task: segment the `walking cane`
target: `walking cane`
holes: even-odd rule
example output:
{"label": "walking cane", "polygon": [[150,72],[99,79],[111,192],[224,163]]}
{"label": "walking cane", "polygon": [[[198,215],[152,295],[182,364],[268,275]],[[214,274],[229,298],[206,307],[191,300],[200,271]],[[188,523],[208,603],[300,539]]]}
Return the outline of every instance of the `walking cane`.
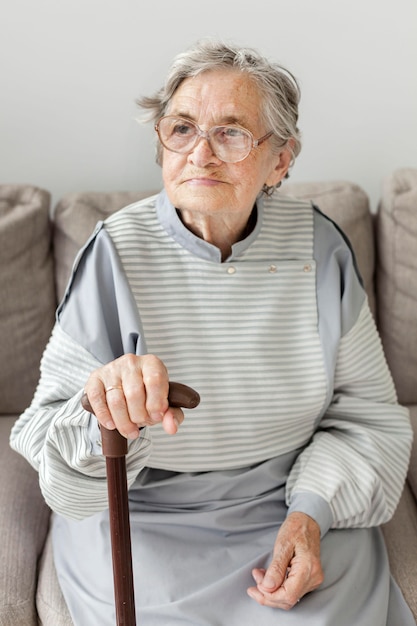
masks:
{"label": "walking cane", "polygon": [[[116,626],[136,626],[132,560],[126,465],[127,439],[116,430],[109,430],[100,425],[103,453],[106,458],[111,543],[116,614]],[[183,384],[170,382],[168,400],[171,407],[195,408],[200,402],[199,394],[191,388]],[[89,412],[94,413],[85,393],[81,401],[84,409]]]}

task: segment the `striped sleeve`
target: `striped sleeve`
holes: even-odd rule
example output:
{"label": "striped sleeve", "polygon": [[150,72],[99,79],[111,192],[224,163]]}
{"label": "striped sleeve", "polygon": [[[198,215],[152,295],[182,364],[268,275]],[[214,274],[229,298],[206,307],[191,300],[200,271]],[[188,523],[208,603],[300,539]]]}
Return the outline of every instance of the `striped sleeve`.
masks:
{"label": "striped sleeve", "polygon": [[[10,444],[15,450],[24,456],[39,473],[40,486],[46,502],[55,511],[67,517],[81,519],[106,509],[108,505],[105,459],[101,453],[99,430],[96,419],[80,406],[83,387],[91,371],[102,365],[95,357],[63,331],[57,322],[42,359],[40,380],[31,405],[21,416],[12,430]],[[144,429],[142,437],[129,443],[129,453],[127,459],[128,483],[132,483],[145,463],[149,452],[149,442]]]}
{"label": "striped sleeve", "polygon": [[356,323],[340,341],[336,366],[333,398],[311,442],[298,458],[292,469],[287,485],[287,502],[290,507],[293,500],[302,500],[302,494],[315,494],[329,505],[333,519],[332,528],[365,527],[383,524],[390,519],[398,503],[405,479],[410,455],[412,433],[407,410],[398,405],[392,379],[386,363],[381,344],[369,306],[365,301]]}

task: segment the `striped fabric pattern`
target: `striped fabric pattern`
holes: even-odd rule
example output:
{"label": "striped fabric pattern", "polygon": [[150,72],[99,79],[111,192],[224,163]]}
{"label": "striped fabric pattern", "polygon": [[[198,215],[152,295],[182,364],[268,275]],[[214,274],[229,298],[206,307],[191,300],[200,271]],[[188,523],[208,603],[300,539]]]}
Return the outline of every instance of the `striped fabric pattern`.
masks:
{"label": "striped fabric pattern", "polygon": [[262,233],[244,254],[226,263],[215,263],[201,259],[174,244],[159,224],[156,213],[148,210],[142,214],[136,205],[110,218],[106,226],[118,251],[135,297],[144,330],[148,352],[156,354],[167,364],[171,379],[187,383],[199,390],[202,400],[200,406],[189,413],[176,438],[166,435],[160,425],[152,428],[152,451],[148,466],[176,471],[203,471],[243,467],[301,447],[311,438],[315,420],[323,407],[326,391],[326,380],[317,323],[315,263],[312,258],[313,236],[312,208],[309,204],[289,201],[265,209]]}
{"label": "striped fabric pattern", "polygon": [[[84,385],[91,371],[102,365],[86,350],[70,337],[56,324],[41,363],[41,379],[31,405],[22,415],[12,429],[11,438],[12,447],[25,456],[39,474],[40,485],[46,501],[53,510],[73,519],[81,519],[106,509],[108,505],[105,459],[98,444],[100,439],[97,421],[81,408],[81,399]],[[138,440],[130,442],[127,464],[128,483],[133,484],[139,470],[145,465],[150,450],[150,440],[145,436]]]}
{"label": "striped fabric pattern", "polygon": [[365,302],[356,325],[341,339],[336,370],[334,399],[321,422],[312,442],[299,457],[293,468],[287,484],[287,498],[290,502],[292,493],[309,491],[318,494],[331,504],[335,528],[368,526],[377,525],[389,520],[397,505],[405,477],[411,445],[408,411],[396,403],[396,395],[391,376],[387,368],[372,314]]}

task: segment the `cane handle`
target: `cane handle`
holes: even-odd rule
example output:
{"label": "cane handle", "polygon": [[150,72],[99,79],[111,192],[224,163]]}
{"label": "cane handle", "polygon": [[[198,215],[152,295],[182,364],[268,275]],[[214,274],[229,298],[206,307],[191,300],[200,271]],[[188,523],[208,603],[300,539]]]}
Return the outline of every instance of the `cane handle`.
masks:
{"label": "cane handle", "polygon": [[[171,407],[191,409],[197,407],[200,401],[200,396],[195,390],[188,386],[181,383],[174,382],[170,382],[169,387],[168,402]],[[105,457],[115,458],[127,455],[127,439],[116,430],[110,430],[100,425],[102,440],[102,449]],[[86,393],[84,393],[81,400],[81,404],[85,410],[93,414],[93,411]]]}

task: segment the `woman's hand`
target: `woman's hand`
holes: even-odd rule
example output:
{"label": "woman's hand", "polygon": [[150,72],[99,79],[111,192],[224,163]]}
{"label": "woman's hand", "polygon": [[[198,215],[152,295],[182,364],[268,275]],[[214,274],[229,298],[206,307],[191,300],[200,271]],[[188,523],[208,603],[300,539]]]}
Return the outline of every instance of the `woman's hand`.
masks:
{"label": "woman's hand", "polygon": [[252,574],[257,586],[248,588],[248,595],[263,605],[286,610],[290,609],[306,594],[315,589],[322,583],[324,578],[320,558],[320,529],[316,521],[304,513],[294,512],[287,517],[279,530],[275,544],[273,559],[267,570],[261,569],[253,569]]}
{"label": "woman's hand", "polygon": [[125,438],[134,439],[139,436],[139,429],[147,425],[151,426],[160,422],[167,434],[175,434],[185,417],[181,409],[169,407],[168,402],[169,380],[166,368],[162,361],[153,355],[138,356],[127,354],[92,372],[85,386],[85,392],[93,410],[100,424],[110,430],[117,429]]}

